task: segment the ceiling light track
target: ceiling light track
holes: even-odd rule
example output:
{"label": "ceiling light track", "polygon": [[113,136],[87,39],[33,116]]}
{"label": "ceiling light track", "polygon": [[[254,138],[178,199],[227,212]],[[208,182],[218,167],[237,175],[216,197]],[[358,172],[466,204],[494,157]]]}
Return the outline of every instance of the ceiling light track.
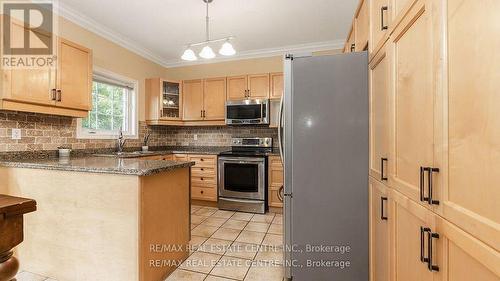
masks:
{"label": "ceiling light track", "polygon": [[195,52],[190,48],[196,46],[205,45],[199,54],[199,56],[205,59],[210,59],[215,57],[216,55],[208,44],[218,42],[225,41],[219,50],[219,54],[225,56],[233,56],[236,52],[232,45],[229,41],[235,38],[231,36],[218,39],[210,40],[209,17],[209,3],[213,2],[213,0],[203,0],[206,4],[206,39],[205,41],[194,43],[188,44],[187,48],[184,52],[181,58],[188,61],[194,61],[198,59]]}

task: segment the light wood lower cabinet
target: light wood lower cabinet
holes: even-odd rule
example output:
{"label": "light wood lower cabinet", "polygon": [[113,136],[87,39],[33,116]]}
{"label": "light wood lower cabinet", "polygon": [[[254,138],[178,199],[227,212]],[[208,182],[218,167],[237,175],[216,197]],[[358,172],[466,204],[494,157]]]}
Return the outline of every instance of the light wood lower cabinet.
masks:
{"label": "light wood lower cabinet", "polygon": [[197,155],[191,154],[187,156],[189,160],[196,163],[191,169],[191,198],[193,199],[211,201],[217,202],[217,155]]}
{"label": "light wood lower cabinet", "polygon": [[390,202],[392,210],[391,214],[394,218],[391,224],[391,280],[400,281],[414,280],[419,281],[435,280],[446,281],[468,281],[473,280],[496,281],[500,280],[500,252],[487,245],[483,242],[462,230],[455,225],[438,215],[427,209],[395,190],[391,190],[389,194],[394,200]]}
{"label": "light wood lower cabinet", "polygon": [[283,203],[282,190],[284,182],[284,177],[283,171],[284,173],[283,165],[279,156],[269,156],[268,161],[268,174],[269,172],[268,181],[268,206],[273,207],[283,207]]}
{"label": "light wood lower cabinet", "polygon": [[370,281],[389,281],[390,264],[389,231],[389,223],[393,218],[389,208],[389,195],[386,187],[371,176],[369,182],[370,206]]}
{"label": "light wood lower cabinet", "polygon": [[424,229],[434,229],[435,225],[432,213],[427,209],[407,197],[396,191],[392,191],[390,195],[392,199],[390,208],[394,211],[392,212],[391,231],[391,254],[392,258],[391,265],[391,280],[410,281],[432,281],[434,277],[433,272],[429,271],[426,263],[424,259],[427,255]]}

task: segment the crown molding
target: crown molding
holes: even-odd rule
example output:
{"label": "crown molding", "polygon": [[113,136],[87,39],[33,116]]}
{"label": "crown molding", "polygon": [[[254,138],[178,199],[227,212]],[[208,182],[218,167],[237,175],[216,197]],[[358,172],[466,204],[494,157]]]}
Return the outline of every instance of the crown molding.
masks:
{"label": "crown molding", "polygon": [[235,56],[227,57],[219,56],[212,59],[199,59],[196,61],[184,61],[180,59],[167,61],[164,65],[168,68],[182,67],[192,65],[207,64],[230,61],[249,59],[270,57],[277,56],[281,56],[287,53],[304,53],[340,49],[344,49],[345,40],[333,40],[331,41],[327,41],[285,46],[274,48],[269,48],[237,52]]}
{"label": "crown molding", "polygon": [[225,57],[219,56],[210,60],[201,59],[190,62],[181,60],[183,59],[168,60],[136,43],[131,39],[108,28],[62,3],[62,1],[58,1],[56,11],[59,15],[104,38],[133,52],[145,58],[166,68],[182,67],[184,66],[215,63],[229,61],[278,56],[284,55],[286,53],[293,53],[310,52],[340,49],[344,47],[345,41],[344,39],[285,46],[273,48],[268,48],[238,52],[235,56]]}
{"label": "crown molding", "polygon": [[166,67],[165,59],[144,47],[137,44],[132,40],[106,27],[92,19],[78,12],[59,1],[55,12],[59,15],[88,30],[106,39],[131,51],[137,54],[162,66]]}

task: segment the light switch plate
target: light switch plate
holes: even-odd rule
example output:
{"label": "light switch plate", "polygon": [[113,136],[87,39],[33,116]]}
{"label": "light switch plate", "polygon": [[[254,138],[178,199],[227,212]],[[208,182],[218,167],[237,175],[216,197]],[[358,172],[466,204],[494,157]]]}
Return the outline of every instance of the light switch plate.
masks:
{"label": "light switch plate", "polygon": [[15,140],[20,140],[21,138],[21,129],[12,129],[12,139]]}

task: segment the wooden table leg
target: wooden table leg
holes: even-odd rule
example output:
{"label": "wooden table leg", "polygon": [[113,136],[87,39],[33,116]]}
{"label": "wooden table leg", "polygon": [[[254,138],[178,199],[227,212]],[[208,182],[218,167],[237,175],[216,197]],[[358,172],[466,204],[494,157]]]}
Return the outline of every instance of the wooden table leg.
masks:
{"label": "wooden table leg", "polygon": [[17,259],[13,256],[13,251],[9,251],[1,253],[0,254],[0,281],[9,281],[13,279],[16,275],[18,271],[19,267],[19,263]]}

